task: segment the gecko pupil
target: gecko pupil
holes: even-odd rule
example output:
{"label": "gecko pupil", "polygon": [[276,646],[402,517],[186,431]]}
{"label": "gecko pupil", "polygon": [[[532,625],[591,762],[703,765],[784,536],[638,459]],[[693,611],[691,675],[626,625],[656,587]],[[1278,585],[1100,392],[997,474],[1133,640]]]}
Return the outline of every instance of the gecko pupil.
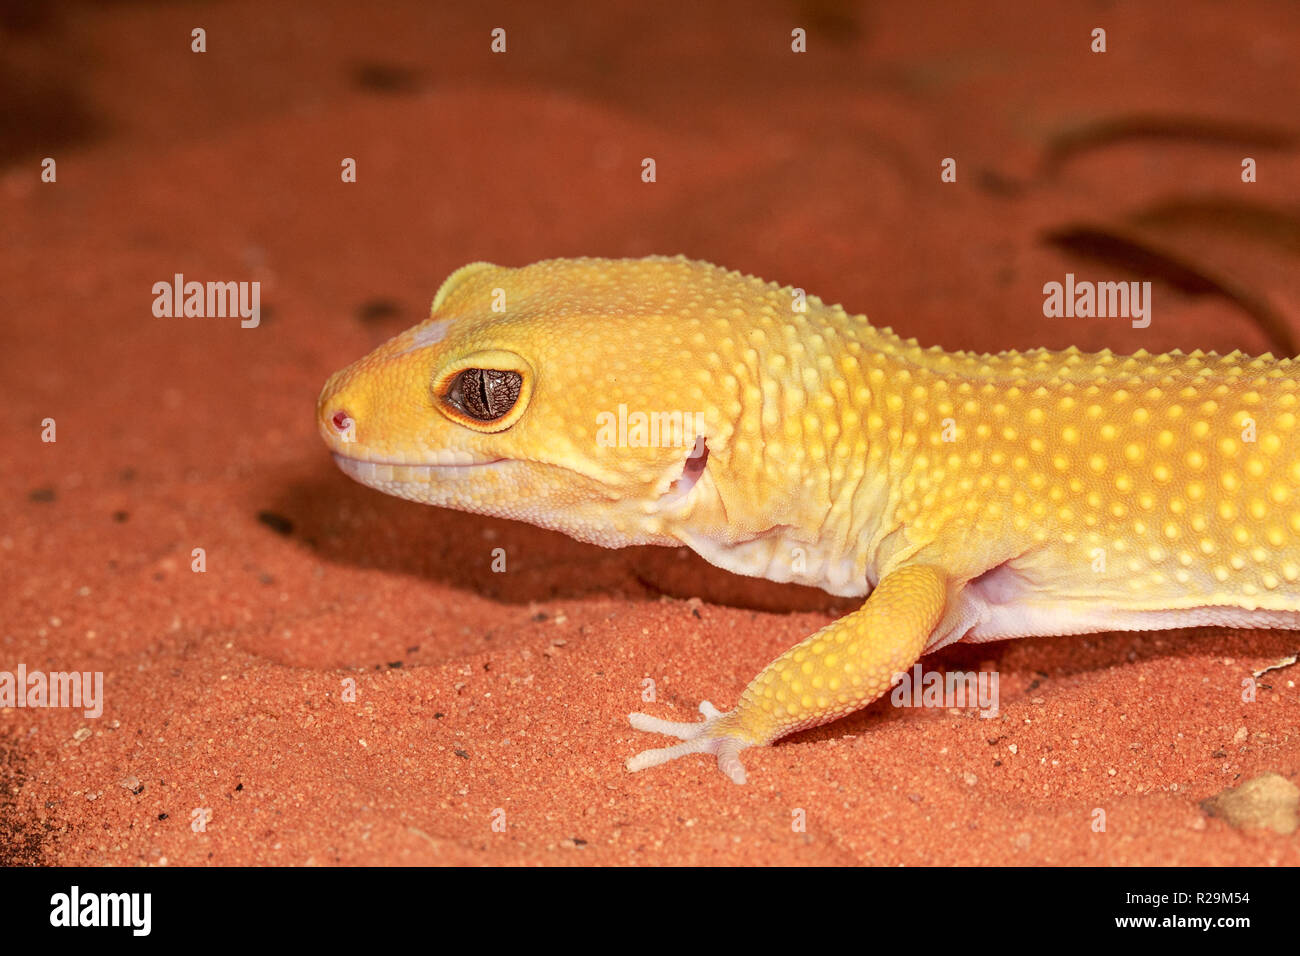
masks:
{"label": "gecko pupil", "polygon": [[454,404],[471,417],[486,422],[501,418],[515,405],[521,391],[522,377],[518,372],[512,371],[471,368],[465,370],[458,375],[448,396]]}

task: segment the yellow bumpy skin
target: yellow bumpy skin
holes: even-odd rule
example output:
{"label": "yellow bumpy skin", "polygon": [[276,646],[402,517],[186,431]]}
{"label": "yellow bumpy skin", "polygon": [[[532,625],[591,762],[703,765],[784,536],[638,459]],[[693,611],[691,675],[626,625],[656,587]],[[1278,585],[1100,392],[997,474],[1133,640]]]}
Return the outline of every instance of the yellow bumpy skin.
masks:
{"label": "yellow bumpy skin", "polygon": [[803,293],[682,257],[636,260],[549,260],[516,270],[478,262],[454,272],[434,298],[431,317],[329,379],[319,400],[318,426],[342,470],[363,483],[411,500],[522,520],[611,548],[635,544],[688,545],[712,563],[739,573],[819,586],[836,595],[868,596],[861,608],[816,633],[762,670],[727,714],[702,703],[704,721],[684,724],[633,713],[634,727],[684,738],[682,743],[628,760],[634,771],[689,753],[710,752],[732,780],[745,781],[738,751],[847,714],[877,698],[923,653],[954,641],[1195,625],[1300,628],[1300,455],[1296,364],[1268,357],[1030,351],[982,355],[926,349]]}

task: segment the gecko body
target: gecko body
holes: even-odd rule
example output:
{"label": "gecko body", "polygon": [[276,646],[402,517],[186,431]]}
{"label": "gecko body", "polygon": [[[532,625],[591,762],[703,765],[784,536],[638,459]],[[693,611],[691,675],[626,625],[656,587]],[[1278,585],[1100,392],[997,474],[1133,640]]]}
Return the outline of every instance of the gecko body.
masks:
{"label": "gecko body", "polygon": [[764,667],[725,714],[703,702],[703,722],[677,723],[634,713],[633,726],[682,738],[682,743],[631,758],[634,771],[689,753],[710,752],[732,780],[745,781],[738,752],[859,709],[880,695],[924,653],[955,641],[1208,625],[1300,628],[1300,377],[1292,360],[1240,355],[1054,352],[952,353],[919,345],[798,291],[683,257],[634,260],[556,259],[513,270],[477,262],[452,273],[434,298],[431,317],[330,378],[319,399],[317,425],[343,471],[367,485],[415,501],[527,521],[601,546],[687,545],[713,564],[738,573],[806,584],[866,601]]}

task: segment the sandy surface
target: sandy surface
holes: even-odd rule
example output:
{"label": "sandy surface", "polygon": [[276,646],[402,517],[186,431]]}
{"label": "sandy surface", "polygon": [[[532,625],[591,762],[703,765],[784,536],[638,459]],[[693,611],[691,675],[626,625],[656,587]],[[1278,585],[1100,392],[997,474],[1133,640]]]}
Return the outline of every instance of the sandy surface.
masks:
{"label": "sandy surface", "polygon": [[[736,578],[671,549],[604,551],[526,526],[426,508],[369,492],[334,470],[314,431],[314,399],[328,374],[422,317],[442,277],[472,259],[518,264],[556,255],[690,254],[805,288],[924,341],[955,348],[1059,347],[1292,351],[1300,331],[1294,57],[1300,9],[1272,3],[1189,3],[1173,20],[1132,3],[1050,16],[1030,2],[929,11],[832,4],[628,8],[591,18],[583,5],[460,12],[328,2],[296,6],[232,4],[61,6],[29,19],[5,13],[0,152],[0,442],[0,669],[103,671],[107,701],[98,720],[67,710],[0,709],[0,862],[88,864],[527,863],[1300,864],[1300,837],[1234,827],[1200,802],[1266,771],[1300,781],[1297,668],[1266,674],[1255,703],[1241,701],[1241,680],[1300,648],[1296,635],[1213,630],[1038,639],[944,650],[927,666],[998,669],[1002,714],[891,708],[888,703],[745,756],[751,783],[738,789],[700,757],[629,776],[621,761],[660,740],[627,727],[631,709],[689,720],[701,697],[727,708],[759,667],[849,605],[813,591]],[[1156,315],[1145,331],[1116,320],[1042,318],[1042,285],[1064,276],[1155,279]],[[153,317],[151,285],[174,275],[262,282],[263,322]],[[1107,27],[1110,53],[1090,54],[1088,31]],[[790,29],[807,27],[809,54],[789,52]],[[1258,158],[1259,183],[1240,183],[1241,157]],[[944,156],[959,158],[958,183],[938,182]],[[507,28],[508,53],[488,52],[493,26]],[[188,51],[193,26],[207,28],[208,53]],[[57,184],[38,181],[43,156],[57,158]],[[360,181],[341,184],[339,162],[355,156]],[[657,159],[658,182],[639,181],[644,156]],[[490,571],[494,547],[508,550],[508,573]],[[658,702],[641,703],[643,678],[657,681]],[[44,418],[57,422],[57,443],[40,442]]]}

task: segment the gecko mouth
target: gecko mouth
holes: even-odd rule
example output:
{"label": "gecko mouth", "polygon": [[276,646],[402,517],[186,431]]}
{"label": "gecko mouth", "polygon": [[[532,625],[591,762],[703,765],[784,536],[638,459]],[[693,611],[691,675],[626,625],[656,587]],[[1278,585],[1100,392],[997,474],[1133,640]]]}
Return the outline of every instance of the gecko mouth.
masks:
{"label": "gecko mouth", "polygon": [[445,478],[462,477],[478,469],[491,467],[507,460],[503,458],[487,461],[474,461],[439,464],[414,464],[352,458],[335,452],[333,456],[338,467],[351,478],[367,485],[394,483],[431,483]]}

